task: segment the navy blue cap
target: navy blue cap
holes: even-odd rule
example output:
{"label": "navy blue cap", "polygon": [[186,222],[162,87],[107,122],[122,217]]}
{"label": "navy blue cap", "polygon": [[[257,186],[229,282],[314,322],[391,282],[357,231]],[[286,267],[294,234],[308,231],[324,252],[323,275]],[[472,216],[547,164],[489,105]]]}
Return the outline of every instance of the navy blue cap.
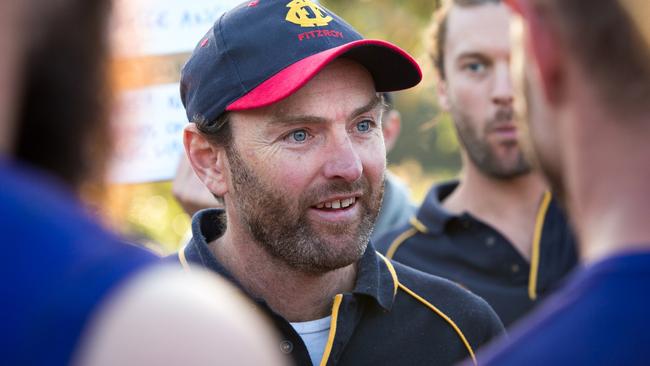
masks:
{"label": "navy blue cap", "polygon": [[341,56],[357,61],[372,74],[377,92],[401,90],[417,85],[423,76],[416,60],[398,47],[385,41],[364,39],[357,31],[335,14],[317,3],[309,0],[257,0],[242,4],[223,14],[198,44],[182,70],[181,77],[181,97],[189,120],[202,119],[209,121],[214,120],[225,111],[245,110],[267,106],[286,98],[303,86],[324,67],[333,60]]}

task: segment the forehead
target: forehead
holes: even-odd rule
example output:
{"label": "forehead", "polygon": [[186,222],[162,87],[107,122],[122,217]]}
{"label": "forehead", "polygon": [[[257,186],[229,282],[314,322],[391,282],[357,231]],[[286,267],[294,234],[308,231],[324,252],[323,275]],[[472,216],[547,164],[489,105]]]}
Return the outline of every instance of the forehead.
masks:
{"label": "forehead", "polygon": [[447,32],[445,46],[446,57],[455,58],[466,53],[476,53],[500,55],[509,55],[510,49],[510,36],[509,31],[510,11],[504,4],[489,4],[463,7],[456,5],[451,8],[447,20]]}
{"label": "forehead", "polygon": [[235,112],[233,116],[237,119],[262,119],[267,122],[287,116],[308,116],[331,120],[350,118],[348,114],[357,108],[365,105],[376,97],[376,93],[373,80],[369,72],[361,65],[353,61],[345,59],[338,59],[328,65],[304,86],[292,95],[270,106],[247,111]]}

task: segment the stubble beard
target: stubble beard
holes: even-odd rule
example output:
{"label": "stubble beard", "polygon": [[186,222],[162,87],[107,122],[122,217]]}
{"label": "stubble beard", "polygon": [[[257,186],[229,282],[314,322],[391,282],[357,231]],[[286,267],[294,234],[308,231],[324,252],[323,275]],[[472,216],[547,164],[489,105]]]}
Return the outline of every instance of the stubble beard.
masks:
{"label": "stubble beard", "polygon": [[500,158],[496,152],[496,147],[491,146],[486,137],[488,132],[496,126],[508,122],[512,119],[513,113],[512,108],[504,108],[497,111],[494,117],[486,123],[481,138],[470,117],[458,110],[452,112],[458,137],[461,144],[464,148],[470,161],[485,175],[489,177],[501,180],[509,180],[529,174],[532,170],[531,165],[520,148],[515,142],[511,148],[517,149],[514,161],[510,162]]}
{"label": "stubble beard", "polygon": [[[233,203],[239,214],[245,227],[260,246],[273,257],[283,262],[292,269],[311,274],[321,274],[350,265],[360,259],[367,247],[381,203],[384,189],[383,180],[377,189],[373,189],[367,179],[363,178],[353,183],[342,181],[336,181],[310,189],[297,198],[297,203],[292,202],[290,192],[285,192],[264,182],[249,168],[235,149],[231,147],[227,149],[227,155],[230,166],[234,191]],[[337,194],[348,194],[362,191],[364,196],[357,198],[355,205],[360,205],[361,216],[357,225],[343,224],[320,223],[318,230],[307,218],[307,209],[321,197],[327,197]]]}

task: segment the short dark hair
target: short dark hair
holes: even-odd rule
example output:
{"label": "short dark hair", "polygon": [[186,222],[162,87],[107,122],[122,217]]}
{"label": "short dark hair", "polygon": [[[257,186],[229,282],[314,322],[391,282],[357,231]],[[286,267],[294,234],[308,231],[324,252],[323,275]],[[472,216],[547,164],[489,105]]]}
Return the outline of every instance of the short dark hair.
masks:
{"label": "short dark hair", "polygon": [[224,147],[230,147],[232,143],[231,117],[229,112],[224,112],[215,119],[216,120],[211,121],[201,118],[196,118],[191,122],[196,124],[196,126],[200,133],[212,144]]}
{"label": "short dark hair", "polygon": [[453,6],[467,7],[471,7],[489,4],[499,4],[502,0],[446,0],[443,4],[433,15],[428,29],[426,42],[429,56],[440,78],[445,80],[444,63],[444,53],[446,42],[449,12]]}
{"label": "short dark hair", "polygon": [[578,62],[595,82],[600,97],[605,104],[615,107],[617,113],[622,113],[647,107],[650,96],[650,51],[645,43],[643,36],[633,23],[627,12],[618,1],[568,0],[544,0],[537,3],[550,4],[552,17],[557,20],[559,35],[566,45],[567,49],[575,55]]}
{"label": "short dark hair", "polygon": [[111,2],[107,0],[67,0],[54,2],[57,6],[47,6],[32,14],[29,20],[34,29],[29,40],[25,61],[23,92],[18,109],[16,139],[14,154],[16,159],[45,170],[57,177],[77,191],[83,183],[90,181],[97,183],[102,183],[111,144],[109,136],[108,109],[110,105],[107,70],[108,42],[106,35]]}

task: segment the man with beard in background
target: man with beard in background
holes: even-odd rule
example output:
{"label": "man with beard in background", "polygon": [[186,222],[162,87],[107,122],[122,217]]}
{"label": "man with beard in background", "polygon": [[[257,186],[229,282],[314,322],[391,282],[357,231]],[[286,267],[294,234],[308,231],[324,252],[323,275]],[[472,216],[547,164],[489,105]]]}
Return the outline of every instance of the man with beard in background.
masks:
{"label": "man with beard in background", "polygon": [[430,55],[440,78],[437,87],[440,106],[452,116],[461,148],[463,167],[460,180],[434,185],[411,223],[384,236],[376,246],[388,257],[415,268],[455,281],[485,299],[495,310],[506,327],[525,314],[561,280],[577,264],[574,241],[565,217],[549,193],[547,185],[540,173],[531,169],[517,142],[518,131],[513,118],[513,95],[509,68],[510,62],[509,9],[498,0],[455,0],[444,5],[432,24]]}
{"label": "man with beard in background", "polygon": [[392,262],[376,253],[369,240],[382,199],[386,156],[380,121],[384,107],[380,93],[414,86],[422,79],[418,65],[408,54],[388,42],[365,39],[339,17],[313,1],[284,1],[247,2],[225,13],[198,44],[181,74],[181,96],[190,122],[184,133],[184,143],[190,164],[201,181],[222,202],[224,209],[204,209],[193,216],[193,238],[177,255],[184,268],[207,267],[231,280],[252,297],[274,322],[283,337],[277,350],[290,355],[297,365],[375,365],[379,364],[448,365],[473,355],[473,350],[502,332],[497,316],[483,300],[450,282]]}

